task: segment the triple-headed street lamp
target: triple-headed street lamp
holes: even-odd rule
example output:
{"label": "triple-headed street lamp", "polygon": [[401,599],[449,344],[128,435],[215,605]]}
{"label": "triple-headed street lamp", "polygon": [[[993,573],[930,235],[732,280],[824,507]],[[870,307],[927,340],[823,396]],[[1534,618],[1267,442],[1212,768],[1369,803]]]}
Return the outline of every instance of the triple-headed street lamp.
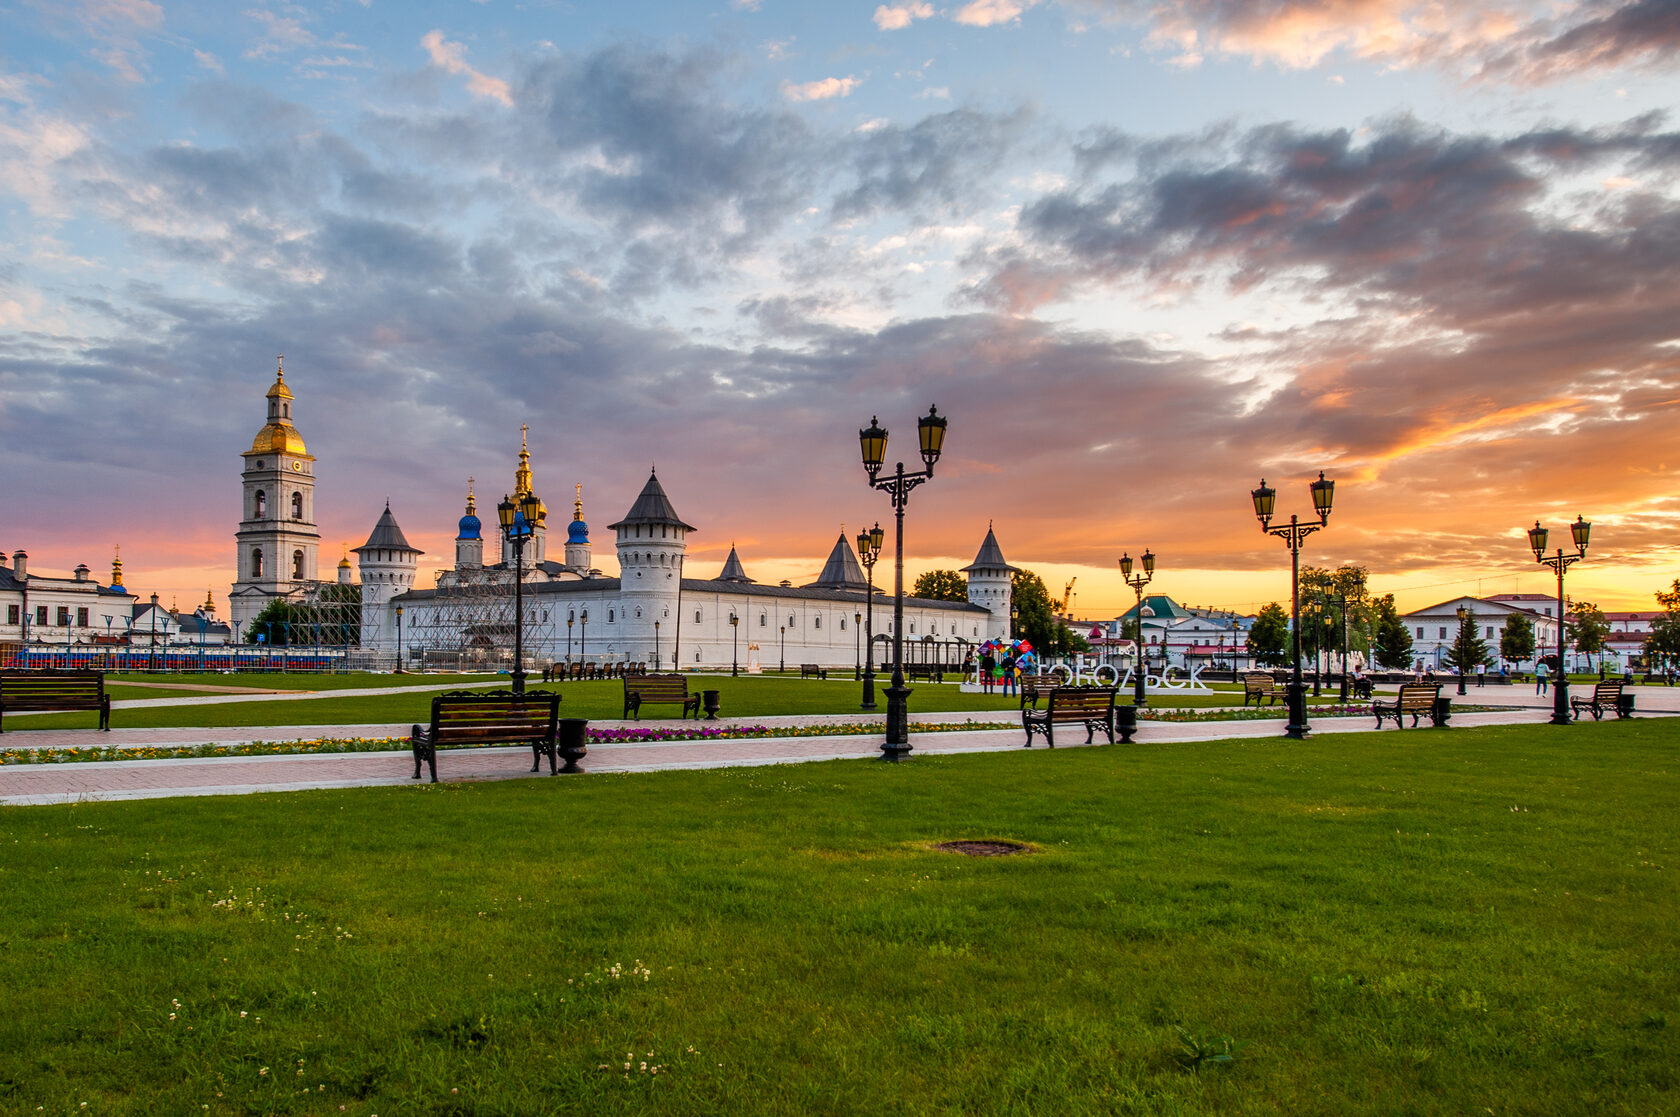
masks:
{"label": "triple-headed street lamp", "polygon": [[1321,470],[1318,479],[1309,485],[1318,523],[1301,523],[1293,513],[1287,526],[1271,527],[1270,522],[1274,515],[1276,492],[1262,480],[1260,486],[1251,492],[1254,509],[1264,533],[1284,539],[1292,554],[1292,678],[1287,687],[1287,702],[1290,719],[1285,735],[1296,740],[1304,740],[1309,730],[1306,715],[1305,685],[1302,681],[1299,576],[1299,551],[1305,538],[1326,525],[1332,506],[1335,483],[1325,478]]}
{"label": "triple-headed street lamp", "polygon": [[1143,613],[1143,589],[1151,580],[1154,572],[1156,559],[1152,552],[1147,550],[1141,555],[1142,572],[1133,577],[1134,562],[1129,553],[1124,554],[1118,561],[1124,579],[1127,585],[1134,589],[1137,598],[1135,627],[1136,635],[1137,665],[1134,675],[1134,704],[1139,707],[1146,706],[1145,671],[1142,659],[1143,637],[1142,627]]}
{"label": "triple-headed street lamp", "polygon": [[1549,532],[1536,521],[1535,527],[1528,531],[1529,542],[1538,562],[1556,571],[1558,583],[1558,664],[1553,688],[1554,708],[1550,724],[1565,725],[1570,723],[1565,664],[1565,619],[1564,574],[1568,567],[1584,557],[1590,538],[1591,524],[1578,515],[1576,523],[1569,525],[1576,551],[1574,555],[1566,554],[1560,546],[1553,557],[1546,555]]}
{"label": "triple-headed street lamp", "polygon": [[885,478],[878,477],[884,463],[888,433],[874,417],[870,427],[859,431],[862,461],[872,488],[889,492],[896,515],[896,542],[893,641],[894,668],[891,685],[887,688],[888,706],[883,758],[896,761],[909,753],[907,697],[911,690],[903,685],[903,602],[904,508],[911,490],[933,476],[935,464],[940,457],[948,419],[938,415],[936,407],[930,407],[930,413],[918,420],[919,448],[926,469],[906,474],[903,462],[898,462],[894,474]]}
{"label": "triple-headed street lamp", "polygon": [[862,710],[876,710],[873,663],[873,570],[880,556],[885,534],[877,521],[873,528],[860,531],[857,537],[857,551],[859,560],[866,570],[867,580],[865,623],[865,647],[864,656]]}
{"label": "triple-headed street lamp", "polygon": [[512,689],[515,694],[524,693],[525,673],[523,666],[523,613],[522,609],[523,551],[526,540],[532,535],[542,508],[541,503],[534,493],[525,492],[516,503],[506,495],[498,507],[498,516],[505,538],[512,540],[515,556],[514,665],[511,673]]}

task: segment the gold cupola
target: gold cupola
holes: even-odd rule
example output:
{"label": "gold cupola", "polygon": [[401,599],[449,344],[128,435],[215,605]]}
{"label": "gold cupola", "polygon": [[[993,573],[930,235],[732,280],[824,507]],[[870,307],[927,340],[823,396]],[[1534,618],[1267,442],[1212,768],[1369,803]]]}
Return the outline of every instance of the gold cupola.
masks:
{"label": "gold cupola", "polygon": [[284,382],[283,357],[277,359],[277,379],[266,394],[268,402],[268,421],[253,441],[249,454],[287,454],[299,457],[309,458],[306,445],[291,420],[290,409],[294,396]]}
{"label": "gold cupola", "polygon": [[112,565],[111,588],[123,588],[122,576],[122,561],[120,557],[120,545],[115,545]]}
{"label": "gold cupola", "polygon": [[[529,465],[529,455],[527,437],[528,425],[521,425],[522,443],[519,459],[519,465],[516,471],[515,486],[513,500],[517,503],[520,498],[528,494],[533,494],[531,473]],[[539,501],[539,509],[536,522],[539,526],[546,521],[546,506]]]}

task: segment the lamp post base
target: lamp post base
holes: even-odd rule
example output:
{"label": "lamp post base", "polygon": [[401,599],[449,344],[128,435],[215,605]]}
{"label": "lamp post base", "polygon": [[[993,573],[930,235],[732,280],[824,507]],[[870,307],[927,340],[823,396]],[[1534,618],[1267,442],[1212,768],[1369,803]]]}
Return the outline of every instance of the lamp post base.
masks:
{"label": "lamp post base", "polygon": [[883,759],[896,762],[909,755],[912,749],[908,739],[908,697],[912,689],[903,685],[902,681],[895,678],[893,685],[886,688],[887,702],[886,739],[882,747]]}
{"label": "lamp post base", "polygon": [[1289,713],[1289,722],[1285,731],[1285,737],[1296,740],[1305,740],[1309,731],[1306,713],[1306,686],[1304,682],[1291,682],[1286,685],[1286,702]]}
{"label": "lamp post base", "polygon": [[863,692],[861,704],[861,710],[874,710],[878,708],[875,698],[875,673],[871,670],[866,670],[863,675]]}
{"label": "lamp post base", "polygon": [[1553,713],[1548,723],[1555,725],[1569,725],[1573,723],[1569,713],[1568,690],[1568,685],[1562,672],[1560,670],[1554,689]]}

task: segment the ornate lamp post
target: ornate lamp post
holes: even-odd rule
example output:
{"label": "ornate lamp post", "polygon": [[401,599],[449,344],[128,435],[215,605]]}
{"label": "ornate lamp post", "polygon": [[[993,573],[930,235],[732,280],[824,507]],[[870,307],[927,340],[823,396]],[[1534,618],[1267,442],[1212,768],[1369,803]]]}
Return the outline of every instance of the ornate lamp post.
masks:
{"label": "ornate lamp post", "polygon": [[567,666],[570,667],[571,663],[572,629],[575,617],[575,610],[569,610],[567,618],[567,635],[568,639],[567,650]]}
{"label": "ornate lamp post", "polygon": [[656,619],[653,623],[655,634],[655,647],[654,668],[656,672],[660,669],[661,663],[659,649],[659,641],[660,621]]}
{"label": "ornate lamp post", "polygon": [[403,673],[402,642],[402,619],[404,610],[403,606],[399,605],[395,607],[396,623],[397,662],[396,673]]}
{"label": "ornate lamp post", "polygon": [[1270,522],[1274,515],[1276,491],[1267,486],[1263,478],[1259,487],[1251,492],[1254,509],[1264,533],[1284,539],[1292,554],[1292,678],[1286,689],[1290,720],[1284,735],[1297,740],[1303,740],[1309,730],[1306,715],[1305,687],[1302,681],[1299,576],[1299,552],[1305,538],[1326,525],[1332,506],[1335,482],[1326,479],[1322,470],[1317,480],[1309,485],[1318,522],[1301,523],[1293,513],[1287,526],[1271,527]]}
{"label": "ornate lamp post", "polygon": [[1567,693],[1567,673],[1564,665],[1566,630],[1564,619],[1565,600],[1564,593],[1564,575],[1569,566],[1583,558],[1589,542],[1591,523],[1585,521],[1578,515],[1576,523],[1569,525],[1577,552],[1570,556],[1560,546],[1553,557],[1546,555],[1549,532],[1536,521],[1535,527],[1528,531],[1529,542],[1538,562],[1556,571],[1558,582],[1558,665],[1553,688],[1554,708],[1550,724],[1565,725],[1570,723]]}
{"label": "ornate lamp post", "polygon": [[1472,615],[1465,606],[1461,605],[1456,610],[1456,615],[1459,622],[1459,630],[1454,653],[1458,677],[1457,694],[1464,697],[1467,693],[1466,686],[1466,677],[1468,664],[1462,661],[1462,653],[1467,643],[1466,638],[1466,626]]}
{"label": "ornate lamp post", "polygon": [[861,678],[861,628],[863,617],[861,612],[855,612],[854,617],[854,682]]}
{"label": "ornate lamp post", "polygon": [[738,637],[739,617],[733,610],[728,618],[732,629],[732,676],[738,676]]}
{"label": "ornate lamp post", "polygon": [[1135,622],[1136,646],[1139,652],[1137,669],[1134,674],[1134,705],[1141,707],[1146,706],[1145,674],[1141,654],[1143,643],[1142,621],[1143,617],[1143,589],[1151,580],[1154,572],[1156,557],[1147,549],[1141,556],[1142,570],[1140,574],[1133,576],[1134,562],[1128,552],[1118,561],[1125,583],[1133,589],[1137,597]]}
{"label": "ornate lamp post", "polygon": [[857,537],[857,550],[860,563],[865,567],[868,580],[865,617],[865,649],[864,656],[862,710],[873,710],[877,708],[875,697],[873,663],[873,569],[879,558],[884,539],[884,532],[877,521],[872,529],[860,531]]}
{"label": "ornate lamp post", "polygon": [[785,641],[786,625],[780,626],[779,640],[780,642],[779,659],[779,673],[785,673]]}
{"label": "ornate lamp post", "polygon": [[580,663],[586,660],[586,644],[588,611],[586,607],[579,612],[580,635],[579,640],[579,659]]}
{"label": "ornate lamp post", "polygon": [[895,473],[885,478],[878,477],[884,462],[888,434],[873,417],[871,427],[859,431],[862,461],[872,488],[889,492],[896,515],[896,546],[893,635],[894,667],[891,685],[887,688],[888,704],[884,758],[896,761],[909,753],[907,698],[911,690],[903,685],[903,597],[904,510],[909,494],[915,487],[933,476],[935,464],[940,457],[948,419],[938,416],[936,407],[930,407],[929,415],[918,419],[919,449],[926,468],[906,474],[903,462],[897,462]]}
{"label": "ornate lamp post", "polygon": [[521,496],[517,504],[506,496],[498,506],[498,516],[505,536],[513,542],[515,556],[514,665],[511,673],[512,689],[515,694],[524,693],[522,584],[523,578],[523,551],[526,540],[532,535],[542,505],[534,494],[528,492]]}

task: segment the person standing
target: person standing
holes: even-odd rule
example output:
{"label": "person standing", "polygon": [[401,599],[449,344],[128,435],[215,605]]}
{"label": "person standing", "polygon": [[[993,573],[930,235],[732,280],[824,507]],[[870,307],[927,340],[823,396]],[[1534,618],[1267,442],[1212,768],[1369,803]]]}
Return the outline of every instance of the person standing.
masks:
{"label": "person standing", "polygon": [[1016,692],[1015,688],[1017,659],[1013,652],[1006,654],[1002,662],[1003,678],[1003,695],[1008,696]]}
{"label": "person standing", "polygon": [[1542,657],[1536,660],[1536,693],[1542,695],[1547,694],[1548,682],[1548,665],[1546,659]]}
{"label": "person standing", "polygon": [[990,650],[984,650],[981,655],[979,662],[980,679],[983,693],[989,694],[993,692],[996,661]]}
{"label": "person standing", "polygon": [[1486,666],[1485,662],[1477,663],[1477,686],[1481,687],[1485,686],[1486,670]]}

